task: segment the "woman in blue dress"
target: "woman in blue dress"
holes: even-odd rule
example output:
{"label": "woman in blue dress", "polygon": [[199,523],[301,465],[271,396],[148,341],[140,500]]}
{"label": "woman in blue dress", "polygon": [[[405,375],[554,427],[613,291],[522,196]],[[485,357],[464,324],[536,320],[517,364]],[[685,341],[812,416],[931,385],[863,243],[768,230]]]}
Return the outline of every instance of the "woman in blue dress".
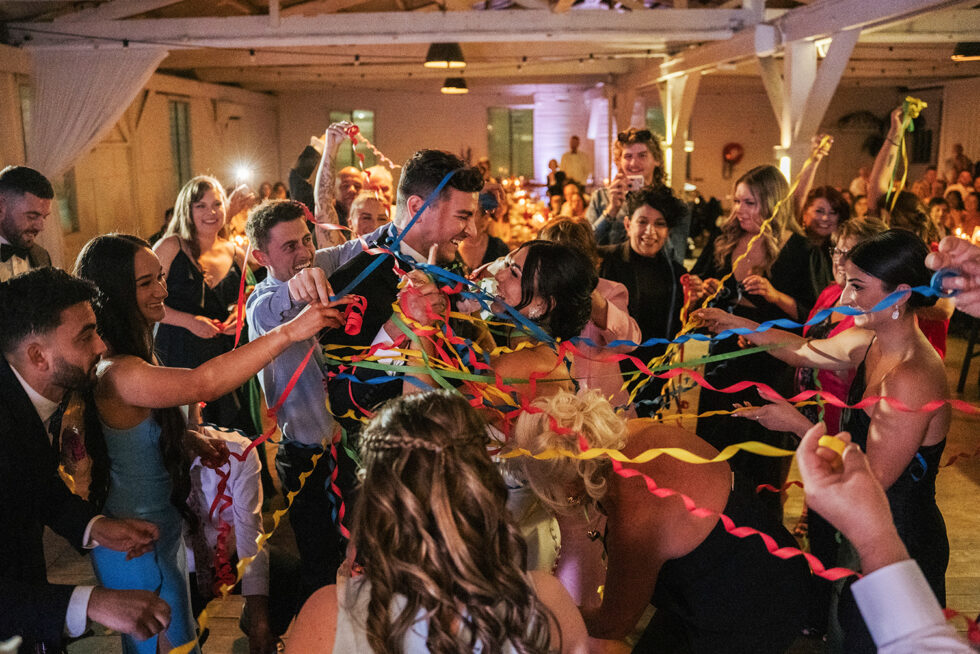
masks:
{"label": "woman in blue dress", "polygon": [[140,642],[123,635],[124,652],[146,654],[169,650],[196,639],[196,625],[190,609],[189,591],[181,530],[181,516],[191,517],[185,502],[189,491],[189,462],[193,455],[185,451],[186,425],[180,406],[216,398],[239,386],[292,343],[308,339],[324,328],[342,325],[342,314],[332,305],[313,304],[290,322],[233,351],[217,357],[193,369],[159,367],[153,352],[153,325],[165,316],[166,280],[159,260],[144,240],[129,235],[112,234],[93,238],[82,250],[74,268],[77,275],[96,283],[100,292],[95,306],[99,332],[109,351],[98,367],[95,401],[105,438],[104,450],[107,455],[96,462],[91,497],[104,502],[104,512],[111,517],[145,519],[159,525],[160,537],[153,551],[128,561],[125,555],[99,546],[92,551],[93,563],[99,582],[110,588],[138,588],[156,592],[171,606],[171,623],[162,636]]}

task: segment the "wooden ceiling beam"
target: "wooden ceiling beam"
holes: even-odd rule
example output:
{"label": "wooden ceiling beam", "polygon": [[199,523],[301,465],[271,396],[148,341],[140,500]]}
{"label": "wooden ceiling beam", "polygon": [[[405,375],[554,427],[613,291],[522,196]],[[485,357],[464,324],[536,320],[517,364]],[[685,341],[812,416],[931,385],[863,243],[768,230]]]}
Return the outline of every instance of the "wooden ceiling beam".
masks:
{"label": "wooden ceiling beam", "polygon": [[[173,48],[186,47],[244,48],[358,44],[363,43],[423,43],[445,40],[464,42],[539,41],[596,41],[604,43],[645,42],[652,47],[664,41],[710,41],[730,38],[743,19],[743,10],[695,9],[621,13],[607,10],[575,11],[559,14],[548,11],[519,9],[498,11],[457,11],[428,14],[405,12],[331,14],[314,16],[283,16],[278,26],[272,26],[266,16],[250,16],[80,21],[71,25],[70,37],[63,36],[67,26],[55,28],[49,23],[8,23],[8,30],[15,41],[30,33],[33,44],[62,45],[87,39],[161,43]],[[44,34],[45,29],[62,34]]]}

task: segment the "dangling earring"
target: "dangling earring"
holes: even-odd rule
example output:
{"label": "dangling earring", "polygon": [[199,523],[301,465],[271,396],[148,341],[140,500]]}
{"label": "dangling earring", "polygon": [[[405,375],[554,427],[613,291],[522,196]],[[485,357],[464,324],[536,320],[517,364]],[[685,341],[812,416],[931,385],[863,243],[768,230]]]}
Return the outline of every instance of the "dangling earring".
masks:
{"label": "dangling earring", "polygon": [[897,320],[899,318],[900,314],[899,307],[896,305],[893,310],[891,317],[893,320]]}
{"label": "dangling earring", "polygon": [[533,320],[536,320],[541,318],[544,312],[542,308],[538,307],[539,308],[534,308],[530,309],[528,313],[528,317]]}

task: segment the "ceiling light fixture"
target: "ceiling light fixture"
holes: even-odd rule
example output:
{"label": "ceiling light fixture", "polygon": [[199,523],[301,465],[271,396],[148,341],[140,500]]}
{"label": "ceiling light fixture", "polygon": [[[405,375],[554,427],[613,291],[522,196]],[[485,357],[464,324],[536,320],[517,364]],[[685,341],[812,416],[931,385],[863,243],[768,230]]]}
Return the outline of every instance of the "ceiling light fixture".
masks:
{"label": "ceiling light fixture", "polygon": [[441,89],[442,94],[465,94],[469,92],[469,90],[464,79],[459,77],[454,77],[452,78],[446,78]]}
{"label": "ceiling light fixture", "polygon": [[424,64],[423,65],[428,68],[446,68],[455,69],[464,68],[466,65],[459,43],[432,43],[429,47]]}
{"label": "ceiling light fixture", "polygon": [[980,60],[980,42],[961,42],[956,44],[951,59],[956,62],[971,61],[976,61]]}

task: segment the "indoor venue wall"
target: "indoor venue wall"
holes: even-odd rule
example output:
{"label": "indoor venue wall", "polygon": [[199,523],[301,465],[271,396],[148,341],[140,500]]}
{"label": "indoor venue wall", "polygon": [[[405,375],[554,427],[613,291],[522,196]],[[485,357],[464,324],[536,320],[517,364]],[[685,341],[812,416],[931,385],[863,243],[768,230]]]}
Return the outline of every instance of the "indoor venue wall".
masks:
{"label": "indoor venue wall", "polygon": [[437,80],[430,80],[431,90],[423,92],[361,90],[357,89],[283,93],[280,98],[281,133],[280,138],[283,166],[281,174],[284,178],[300,153],[314,134],[322,135],[330,122],[330,111],[349,111],[361,109],[374,111],[375,136],[373,143],[397,164],[401,164],[421,147],[445,150],[465,157],[470,148],[472,164],[488,153],[487,125],[489,108],[530,104],[534,100],[531,96],[475,92],[458,96],[447,96],[439,93]]}
{"label": "indoor venue wall", "polygon": [[980,77],[950,81],[943,86],[943,132],[940,142],[939,159],[940,173],[945,159],[950,157],[954,144],[959,143],[964,146],[964,154],[974,161],[980,159],[980,109],[978,103],[980,96]]}
{"label": "indoor venue wall", "polygon": [[180,185],[175,168],[171,141],[170,100],[189,103],[190,153],[190,174],[212,174],[230,188],[235,184],[237,165],[247,162],[256,178],[273,178],[279,167],[277,104],[271,96],[160,75],[155,75],[104,140],[76,163],[74,170],[79,231],[65,235],[65,262],[72,262],[83,244],[95,235],[112,231],[125,231],[147,236],[159,230],[165,209],[172,206]]}
{"label": "indoor venue wall", "polygon": [[[691,154],[691,181],[706,198],[717,197],[728,207],[733,181],[756,165],[776,164],[773,149],[779,142],[779,128],[761,80],[757,78],[709,75],[702,79],[694,106],[688,139],[694,141],[694,150]],[[835,137],[831,155],[821,165],[814,183],[846,187],[855,176],[860,166],[872,166],[873,156],[861,150],[862,143],[873,132],[865,129],[839,129],[837,123],[839,118],[855,111],[868,111],[880,118],[886,118],[905,96],[894,87],[859,88],[842,86],[835,93],[822,123],[822,131]],[[734,166],[729,179],[723,176],[722,148],[729,142],[741,143],[745,153],[740,163]]]}

